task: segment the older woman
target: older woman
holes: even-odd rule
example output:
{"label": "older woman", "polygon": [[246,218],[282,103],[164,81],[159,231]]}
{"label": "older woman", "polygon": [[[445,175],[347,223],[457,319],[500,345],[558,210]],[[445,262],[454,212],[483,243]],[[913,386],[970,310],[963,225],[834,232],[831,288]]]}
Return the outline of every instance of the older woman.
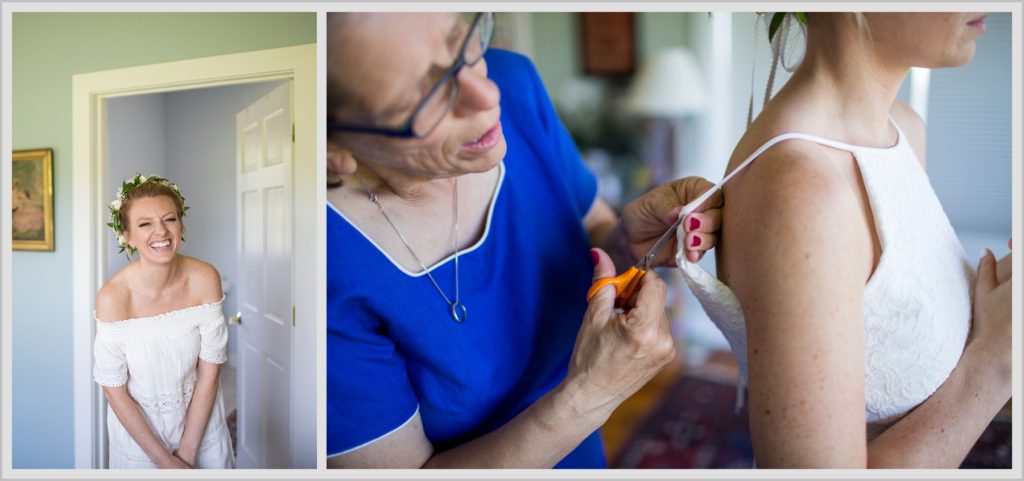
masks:
{"label": "older woman", "polygon": [[[613,289],[602,289],[587,307],[584,300],[592,277],[614,276],[615,264],[604,250],[588,247],[604,245],[624,268],[666,231],[682,205],[711,186],[703,179],[689,178],[658,188],[626,208],[621,222],[596,195],[596,183],[557,116],[531,63],[518,54],[487,49],[494,23],[492,14],[328,14],[328,168],[333,172],[327,217],[328,266],[327,417],[329,467],[604,467],[599,429],[613,410],[671,360],[675,353],[664,309],[665,286],[654,273],[646,276],[634,303],[624,311],[613,310]],[[698,245],[687,254],[692,261],[714,242],[718,211],[705,211],[685,221]],[[674,264],[668,248],[657,260],[662,265]]]}

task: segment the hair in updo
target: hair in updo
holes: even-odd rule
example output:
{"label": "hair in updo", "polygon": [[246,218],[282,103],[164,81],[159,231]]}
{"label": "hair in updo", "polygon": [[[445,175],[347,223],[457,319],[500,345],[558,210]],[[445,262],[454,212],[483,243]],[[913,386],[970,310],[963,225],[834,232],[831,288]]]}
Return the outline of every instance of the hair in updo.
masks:
{"label": "hair in updo", "polygon": [[172,200],[175,206],[179,220],[183,217],[184,211],[184,206],[180,196],[172,187],[165,183],[161,182],[146,181],[133,188],[125,193],[125,198],[119,210],[120,221],[125,230],[130,229],[127,214],[134,200],[142,198],[150,198],[164,196]]}

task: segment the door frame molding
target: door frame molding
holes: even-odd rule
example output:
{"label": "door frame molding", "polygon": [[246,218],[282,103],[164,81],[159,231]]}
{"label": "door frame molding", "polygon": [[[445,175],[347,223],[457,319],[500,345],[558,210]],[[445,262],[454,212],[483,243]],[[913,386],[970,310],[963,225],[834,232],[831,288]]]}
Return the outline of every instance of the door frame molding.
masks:
{"label": "door frame molding", "polygon": [[[193,59],[73,75],[72,80],[72,231],[73,353],[74,456],[76,469],[103,467],[107,454],[105,450],[105,401],[101,388],[92,381],[92,344],[95,332],[95,295],[103,281],[106,259],[105,238],[109,236],[105,226],[107,194],[113,190],[105,182],[107,166],[107,99],[124,96],[157,93],[285,79],[293,80],[292,101],[295,137],[293,164],[293,252],[322,253],[324,247],[319,226],[324,214],[316,201],[326,188],[317,182],[317,173],[324,169],[317,155],[316,104],[317,84],[316,43]],[[323,317],[322,307],[317,305],[317,276],[295,274],[316,272],[320,255],[293,255],[293,297],[297,312],[303,314],[293,333],[292,379],[302,379],[309,385],[309,376],[293,376],[299,369],[316,371],[316,356],[295,357],[296,352],[308,353],[313,345],[320,349],[316,334],[316,320]],[[310,386],[292,386],[291,422],[305,424],[316,434],[316,375]],[[317,436],[309,437],[309,430],[293,429],[291,444],[292,461],[307,467],[316,467]],[[307,206],[305,213],[296,206]]]}

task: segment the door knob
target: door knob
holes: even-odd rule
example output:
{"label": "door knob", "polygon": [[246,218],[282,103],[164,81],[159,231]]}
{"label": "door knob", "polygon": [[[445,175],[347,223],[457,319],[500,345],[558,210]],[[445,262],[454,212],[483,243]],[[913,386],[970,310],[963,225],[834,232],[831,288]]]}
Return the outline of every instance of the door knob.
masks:
{"label": "door knob", "polygon": [[242,314],[240,311],[235,314],[237,315],[231,316],[228,320],[228,324],[240,325],[242,322]]}

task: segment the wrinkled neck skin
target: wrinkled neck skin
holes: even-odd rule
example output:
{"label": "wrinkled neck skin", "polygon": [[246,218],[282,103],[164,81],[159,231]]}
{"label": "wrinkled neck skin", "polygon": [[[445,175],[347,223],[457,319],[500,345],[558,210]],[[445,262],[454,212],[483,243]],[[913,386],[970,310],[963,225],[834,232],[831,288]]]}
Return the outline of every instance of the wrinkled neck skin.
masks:
{"label": "wrinkled neck skin", "polygon": [[[361,161],[358,165],[356,172],[379,198],[393,198],[411,207],[428,205],[438,202],[450,203],[454,188],[454,177],[428,178],[410,175],[396,169]],[[344,182],[360,191],[365,191],[365,187],[358,177],[352,175],[345,178]]]}
{"label": "wrinkled neck skin", "polygon": [[896,98],[900,85],[908,72],[910,65],[900,61],[893,50],[872,40],[869,35],[862,37],[852,19],[830,14],[824,18],[816,18],[808,25],[806,54],[803,61],[787,84],[779,93],[778,98],[799,96],[803,105],[811,105],[827,113],[828,117],[842,119],[840,131],[827,133],[832,137],[863,145],[888,146],[893,141],[888,120],[889,112]]}
{"label": "wrinkled neck skin", "polygon": [[148,261],[140,256],[138,275],[138,284],[134,287],[139,288],[144,292],[156,295],[171,286],[179,282],[182,274],[181,269],[182,259],[181,255],[175,255],[172,261],[167,263],[153,263]]}

